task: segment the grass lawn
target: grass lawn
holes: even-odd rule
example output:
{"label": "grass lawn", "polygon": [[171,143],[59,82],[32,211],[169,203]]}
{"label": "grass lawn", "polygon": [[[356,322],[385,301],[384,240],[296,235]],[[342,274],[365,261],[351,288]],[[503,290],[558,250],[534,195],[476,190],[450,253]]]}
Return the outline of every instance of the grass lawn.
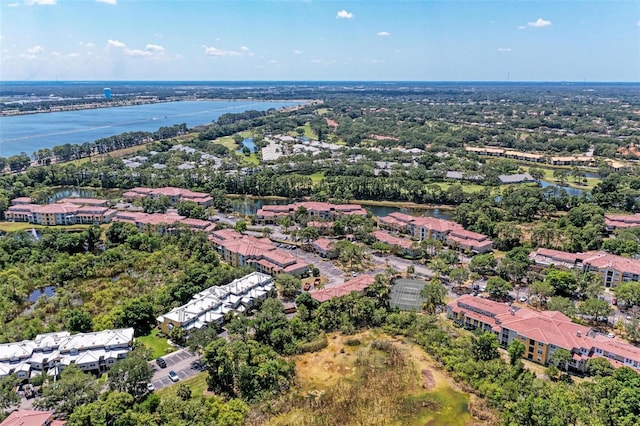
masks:
{"label": "grass lawn", "polygon": [[[46,226],[24,222],[0,222],[0,232],[6,232],[29,231],[32,229],[42,229],[47,228]],[[70,225],[66,226],[60,225],[54,227],[57,228],[68,231],[82,231],[88,229],[90,225],[78,224],[74,225]]]}
{"label": "grass lawn", "polygon": [[[470,183],[463,182],[465,183],[461,183],[463,191],[468,193],[472,193],[479,192],[487,188],[491,188],[491,187]],[[445,191],[455,183],[443,182],[434,182],[444,191]]]}
{"label": "grass lawn", "polygon": [[255,153],[253,153],[248,156],[244,155],[245,154],[240,154],[241,156],[240,163],[244,166],[257,166],[260,164],[260,160]]}
{"label": "grass lawn", "polygon": [[[281,414],[268,420],[266,424],[272,426],[296,424],[315,424],[314,419],[322,418],[328,424],[388,424],[445,426],[458,425],[462,426],[475,423],[468,410],[470,396],[458,390],[453,381],[440,372],[432,361],[421,348],[401,339],[392,338],[374,330],[347,336],[334,333],[328,335],[328,347],[320,351],[292,357],[296,364],[296,386],[292,391],[298,395],[305,395],[308,401],[300,402],[286,398],[283,399],[284,409]],[[370,346],[374,340],[387,342],[394,350],[390,352],[379,351]],[[323,404],[308,404],[318,394]],[[392,358],[400,362],[386,362]],[[349,407],[348,412],[344,412],[344,407]]]}
{"label": "grass lawn", "polygon": [[[177,383],[182,383],[187,385],[190,387],[192,394],[192,398],[199,398],[203,396],[207,390],[207,385],[206,381],[208,374],[207,372],[202,372],[198,374],[185,380],[182,380]],[[178,386],[172,385],[156,391],[156,394],[162,398],[163,397],[171,396],[176,394]]]}
{"label": "grass lawn", "polygon": [[[597,184],[601,182],[601,179],[597,178],[586,178],[587,180],[586,184],[577,184],[570,175],[566,180],[565,185],[574,188],[586,190],[592,190]],[[544,174],[543,180],[550,182],[559,184],[554,176],[553,177],[554,168],[544,168],[537,166],[521,166],[522,169],[528,172],[531,167],[536,167],[542,170]]]}
{"label": "grass lawn", "polygon": [[312,182],[314,185],[319,183],[325,177],[324,172],[320,171],[308,176],[311,178]]}
{"label": "grass lawn", "polygon": [[238,149],[238,147],[235,142],[232,136],[224,136],[211,141],[211,143],[218,144],[222,145],[226,147],[231,151],[234,151]]}
{"label": "grass lawn", "polygon": [[137,337],[136,340],[144,344],[147,348],[151,350],[152,357],[155,358],[161,357],[174,350],[174,348],[169,345],[166,337],[158,337],[159,329],[155,328],[148,336]]}
{"label": "grass lawn", "polygon": [[303,136],[308,137],[308,138],[317,140],[318,138],[317,134],[311,129],[310,124],[311,123],[305,123],[305,125],[303,127],[305,131]]}

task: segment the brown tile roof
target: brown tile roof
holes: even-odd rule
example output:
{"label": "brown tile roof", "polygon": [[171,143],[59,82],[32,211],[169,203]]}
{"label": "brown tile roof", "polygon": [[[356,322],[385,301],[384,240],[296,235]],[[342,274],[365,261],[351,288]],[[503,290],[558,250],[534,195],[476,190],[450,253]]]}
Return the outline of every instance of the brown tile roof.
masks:
{"label": "brown tile roof", "polygon": [[321,303],[330,299],[343,296],[355,291],[361,292],[374,282],[374,276],[365,274],[354,278],[342,284],[328,288],[323,289],[310,292],[311,297]]}

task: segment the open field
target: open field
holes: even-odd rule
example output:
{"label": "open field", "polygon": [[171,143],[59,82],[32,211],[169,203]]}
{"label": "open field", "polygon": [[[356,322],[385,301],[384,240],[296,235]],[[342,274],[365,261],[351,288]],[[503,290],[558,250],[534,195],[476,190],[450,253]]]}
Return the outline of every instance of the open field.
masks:
{"label": "open field", "polygon": [[481,423],[470,415],[468,409],[470,397],[459,391],[453,382],[435,368],[433,363],[420,347],[400,339],[396,339],[376,331],[365,331],[352,336],[347,336],[336,333],[330,334],[328,347],[318,352],[295,356],[298,386],[290,394],[270,405],[281,413],[268,420],[267,425],[367,425],[374,424],[397,425],[464,425]]}
{"label": "open field", "polygon": [[[185,380],[178,382],[184,384],[190,387],[192,394],[192,398],[199,398],[203,396],[207,393],[207,385],[206,381],[208,376],[208,372],[203,372]],[[178,395],[177,394],[178,385],[164,387],[156,391],[156,394],[162,398],[165,397]]]}
{"label": "open field", "polygon": [[[572,176],[568,176],[565,185],[573,188],[585,190],[592,190],[597,184],[601,182],[601,179],[597,178],[586,178],[587,181],[586,184],[579,184],[574,181]],[[560,184],[553,175],[554,170],[561,168],[565,169],[570,171],[570,169],[563,167],[549,168],[551,167],[541,167],[537,165],[535,166],[523,166],[521,167],[524,171],[529,172],[532,167],[536,167],[543,171],[544,175],[543,180],[554,183]]]}
{"label": "open field", "polygon": [[231,151],[234,151],[238,149],[238,147],[234,140],[232,136],[224,136],[222,137],[221,137],[211,141],[212,144],[218,144],[222,145],[226,147]]}
{"label": "open field", "polygon": [[314,185],[317,184],[324,179],[324,172],[320,171],[313,174],[309,175]]}
{"label": "open field", "polygon": [[151,351],[151,357],[156,358],[161,357],[165,355],[170,351],[176,350],[168,344],[166,337],[159,337],[158,334],[159,330],[155,327],[150,334],[146,336],[137,337],[136,340],[141,343]]}
{"label": "open field", "polygon": [[437,185],[444,191],[448,190],[451,186],[459,184],[463,187],[462,188],[463,192],[472,193],[479,192],[483,190],[491,187],[466,182],[460,183],[438,182],[433,182]]}
{"label": "open field", "polygon": [[[46,228],[46,226],[28,223],[29,222],[0,222],[0,232],[6,232],[29,231],[32,229],[42,229]],[[82,231],[88,229],[90,225],[76,224],[78,225],[58,226],[53,227],[56,229],[60,229],[72,232],[77,231]]]}

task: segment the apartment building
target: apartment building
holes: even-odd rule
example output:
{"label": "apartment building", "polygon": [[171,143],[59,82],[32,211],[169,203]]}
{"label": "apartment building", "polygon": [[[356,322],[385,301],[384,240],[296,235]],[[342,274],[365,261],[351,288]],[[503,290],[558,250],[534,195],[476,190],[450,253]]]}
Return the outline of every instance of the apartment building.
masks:
{"label": "apartment building", "polygon": [[263,224],[275,223],[277,218],[287,216],[294,218],[297,211],[302,207],[306,210],[308,218],[313,221],[331,221],[338,217],[348,215],[353,215],[366,216],[367,212],[360,205],[352,204],[347,204],[339,205],[323,202],[316,202],[310,201],[283,205],[266,205],[257,211],[256,218],[258,223]]}
{"label": "apartment building", "polygon": [[157,318],[157,322],[162,332],[168,335],[174,328],[181,328],[187,331],[204,327],[211,323],[222,325],[226,314],[230,312],[241,313],[253,306],[256,300],[266,298],[269,292],[275,287],[271,276],[258,272],[254,272],[223,286],[214,286],[194,295],[190,301],[184,305],[174,308],[169,312]]}
{"label": "apartment building", "polygon": [[605,214],[605,225],[608,232],[612,232],[617,229],[626,228],[635,228],[640,227],[640,213],[632,215],[625,215]]}
{"label": "apartment building", "polygon": [[524,358],[543,365],[548,364],[553,353],[560,348],[568,350],[572,355],[571,367],[580,371],[586,371],[587,361],[592,358],[603,357],[616,367],[625,366],[640,370],[640,348],[604,335],[589,327],[574,323],[565,315],[557,311],[537,311],[527,308],[520,308],[468,295],[465,295],[447,304],[447,316],[460,325],[470,329],[480,329],[495,333],[501,345],[506,348],[513,340],[520,340],[525,346]]}
{"label": "apartment building", "polygon": [[321,257],[331,259],[336,257],[337,255],[335,247],[335,241],[330,239],[324,238],[319,238],[310,244],[312,247]]}
{"label": "apartment building", "polygon": [[469,251],[475,253],[484,253],[492,250],[492,242],[486,235],[464,230],[461,225],[448,220],[431,217],[418,217],[399,212],[395,212],[386,216],[378,218],[378,224],[379,228],[389,230],[395,232],[407,234],[420,241],[427,239],[434,239],[442,241],[452,248]]}
{"label": "apartment building", "polygon": [[394,246],[398,247],[403,250],[405,254],[410,255],[414,255],[418,254],[420,250],[419,246],[414,245],[415,242],[407,239],[392,235],[385,231],[381,230],[377,230],[372,233],[372,235],[376,240],[394,247]]}
{"label": "apartment building", "polygon": [[86,333],[81,333],[72,335],[68,332],[56,332],[37,335],[34,340],[27,340],[19,342],[0,344],[0,376],[14,374],[21,379],[27,379],[35,374],[57,375],[67,366],[74,364],[83,371],[100,373],[105,371],[118,360],[125,358],[133,345],[134,335],[134,328],[128,328]]}
{"label": "apartment building", "polygon": [[77,199],[81,202],[61,201],[55,203],[44,205],[25,203],[20,199],[15,199],[5,213],[5,218],[7,221],[20,222],[26,222],[49,226],[83,224],[95,224],[110,223],[118,211],[111,209],[106,206],[106,200],[97,200],[92,204],[81,204],[84,199]]}
{"label": "apartment building", "polygon": [[321,303],[336,297],[340,297],[349,294],[354,291],[355,291],[361,294],[373,283],[375,279],[372,275],[365,274],[354,278],[339,285],[310,292],[312,298]]}
{"label": "apartment building", "polygon": [[259,272],[271,275],[275,275],[279,273],[287,273],[300,276],[308,272],[308,263],[288,252],[279,248],[266,238],[257,238],[252,236],[244,235],[229,229],[224,229],[211,232],[209,239],[219,252],[224,261],[234,267],[252,266]]}
{"label": "apartment building", "polygon": [[171,187],[156,188],[136,187],[122,194],[123,199],[129,201],[148,197],[154,199],[166,196],[173,205],[183,201],[190,201],[204,207],[212,206],[213,200],[209,194],[191,191],[186,189]]}
{"label": "apartment building", "polygon": [[141,230],[151,230],[162,234],[174,232],[178,225],[183,225],[188,227],[195,231],[211,232],[215,228],[215,224],[209,221],[190,218],[174,213],[151,213],[151,214],[139,212],[119,211],[113,218],[113,222],[124,222],[132,224]]}
{"label": "apartment building", "polygon": [[640,260],[614,255],[600,251],[592,251],[581,253],[571,253],[550,249],[540,248],[530,253],[529,257],[533,260],[538,267],[546,267],[552,265],[560,268],[580,270],[586,272],[595,272],[599,274],[605,287],[613,287],[623,282],[634,281],[640,281]]}

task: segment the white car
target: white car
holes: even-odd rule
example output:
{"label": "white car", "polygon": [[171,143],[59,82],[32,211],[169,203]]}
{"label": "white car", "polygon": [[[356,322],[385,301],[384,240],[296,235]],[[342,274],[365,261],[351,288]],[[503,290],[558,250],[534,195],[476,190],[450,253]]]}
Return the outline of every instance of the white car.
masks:
{"label": "white car", "polygon": [[148,383],[147,385],[147,389],[149,392],[153,392],[155,389],[154,385],[152,383]]}
{"label": "white car", "polygon": [[523,303],[527,301],[529,299],[525,296],[521,296],[519,299],[519,301]]}

